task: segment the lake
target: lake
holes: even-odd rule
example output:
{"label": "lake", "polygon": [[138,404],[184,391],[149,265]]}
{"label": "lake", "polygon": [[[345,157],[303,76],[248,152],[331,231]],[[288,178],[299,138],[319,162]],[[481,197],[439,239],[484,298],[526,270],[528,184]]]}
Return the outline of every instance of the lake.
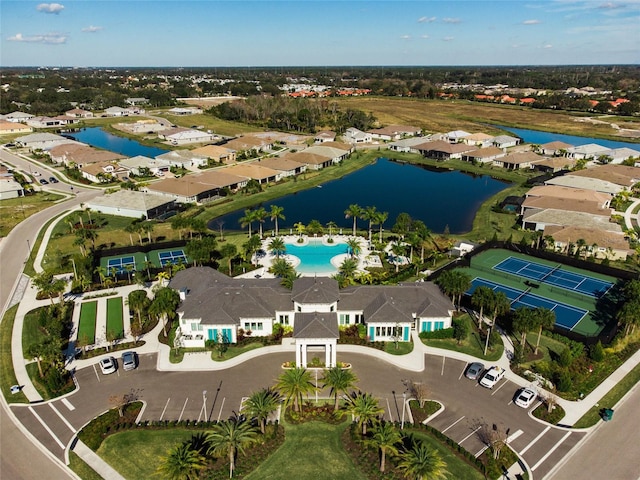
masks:
{"label": "lake", "polygon": [[[476,176],[455,171],[430,169],[419,166],[394,162],[380,157],[375,163],[343,177],[325,184],[271,201],[262,205],[268,212],[273,204],[283,207],[286,219],[278,221],[280,228],[289,229],[297,222],[308,224],[313,218],[325,225],[331,220],[344,229],[352,228],[352,219],[345,219],[344,212],[350,204],[357,204],[362,207],[375,206],[377,210],[389,212],[388,220],[384,224],[385,229],[391,229],[399,212],[405,212],[415,219],[422,220],[432,232],[443,232],[447,225],[450,232],[458,234],[470,231],[476,212],[484,201],[511,185],[487,176]],[[244,211],[237,211],[213,220],[209,224],[209,229],[218,230],[220,221],[224,222],[223,227],[227,230],[241,230],[239,219],[244,216]],[[263,226],[267,229],[273,229],[273,222],[267,220]],[[358,219],[358,228],[365,228],[367,222]]]}
{"label": "lake", "polygon": [[499,128],[510,132],[521,138],[527,143],[540,145],[554,141],[561,141],[576,146],[594,143],[611,149],[624,148],[630,148],[636,150],[640,150],[640,143],[636,143],[608,140],[596,138],[584,137],[545,132],[533,130],[507,127],[496,125]]}
{"label": "lake", "polygon": [[135,140],[110,134],[99,127],[84,128],[78,132],[72,132],[64,135],[72,137],[76,140],[92,146],[121,154],[130,157],[140,155],[153,158],[169,151],[164,149],[146,146],[141,144]]}

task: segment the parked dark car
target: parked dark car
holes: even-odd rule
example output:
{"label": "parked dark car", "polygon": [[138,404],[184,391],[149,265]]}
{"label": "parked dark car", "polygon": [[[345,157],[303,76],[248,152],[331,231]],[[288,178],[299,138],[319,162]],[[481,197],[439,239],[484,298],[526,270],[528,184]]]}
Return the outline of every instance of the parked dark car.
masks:
{"label": "parked dark car", "polygon": [[57,178],[52,176],[52,177],[49,178],[49,182],[52,183],[59,183],[58,179]]}
{"label": "parked dark car", "polygon": [[39,182],[42,185],[47,185],[50,183],[45,179],[40,179]]}

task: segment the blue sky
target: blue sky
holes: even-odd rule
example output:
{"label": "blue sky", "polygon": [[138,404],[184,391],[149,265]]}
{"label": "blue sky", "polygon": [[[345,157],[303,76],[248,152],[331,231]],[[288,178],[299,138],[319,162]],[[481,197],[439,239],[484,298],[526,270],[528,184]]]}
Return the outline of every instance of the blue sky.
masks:
{"label": "blue sky", "polygon": [[59,0],[51,3],[3,0],[0,4],[0,66],[175,66],[384,65],[525,65],[640,63],[640,0],[608,1],[547,0],[483,1],[357,1],[211,1],[207,0],[185,1],[144,0],[130,1]]}

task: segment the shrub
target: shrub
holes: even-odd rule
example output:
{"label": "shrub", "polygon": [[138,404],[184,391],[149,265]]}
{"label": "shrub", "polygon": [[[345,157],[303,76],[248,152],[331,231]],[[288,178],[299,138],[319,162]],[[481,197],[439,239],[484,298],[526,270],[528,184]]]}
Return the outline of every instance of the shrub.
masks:
{"label": "shrub", "polygon": [[571,351],[570,348],[565,348],[560,354],[558,360],[558,364],[563,367],[569,367],[573,361],[573,356]]}
{"label": "shrub", "polygon": [[555,378],[555,382],[557,386],[558,391],[563,392],[567,392],[571,390],[573,383],[570,373],[567,369],[560,369],[556,374]]}
{"label": "shrub", "polygon": [[454,327],[450,328],[442,329],[429,332],[426,331],[420,332],[419,337],[422,339],[449,339],[454,338]]}
{"label": "shrub", "polygon": [[600,340],[596,343],[596,344],[591,346],[590,351],[590,358],[596,362],[601,362],[604,358],[605,352],[604,354],[604,349]]}

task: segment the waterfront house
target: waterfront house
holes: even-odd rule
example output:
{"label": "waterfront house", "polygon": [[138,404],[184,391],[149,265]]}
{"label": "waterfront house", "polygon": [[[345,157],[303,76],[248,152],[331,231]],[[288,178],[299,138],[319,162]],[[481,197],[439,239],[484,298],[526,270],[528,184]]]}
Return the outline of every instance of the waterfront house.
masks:
{"label": "waterfront house", "polygon": [[432,158],[438,160],[461,159],[464,154],[477,150],[477,147],[472,145],[468,145],[464,143],[456,143],[452,144],[448,142],[440,140],[427,142],[415,147],[422,155],[428,158]]}
{"label": "waterfront house", "polygon": [[228,164],[232,164],[236,162],[236,154],[235,150],[230,149],[225,146],[213,145],[207,145],[192,150],[193,153],[206,156],[209,160],[215,162]]}
{"label": "waterfront house", "polygon": [[521,142],[519,138],[506,135],[498,135],[493,140],[493,145],[499,148],[508,148],[516,146]]}
{"label": "waterfront house", "polygon": [[9,134],[22,134],[32,132],[33,128],[27,125],[22,124],[22,123],[6,121],[2,120],[4,121],[0,121],[0,135]]}

